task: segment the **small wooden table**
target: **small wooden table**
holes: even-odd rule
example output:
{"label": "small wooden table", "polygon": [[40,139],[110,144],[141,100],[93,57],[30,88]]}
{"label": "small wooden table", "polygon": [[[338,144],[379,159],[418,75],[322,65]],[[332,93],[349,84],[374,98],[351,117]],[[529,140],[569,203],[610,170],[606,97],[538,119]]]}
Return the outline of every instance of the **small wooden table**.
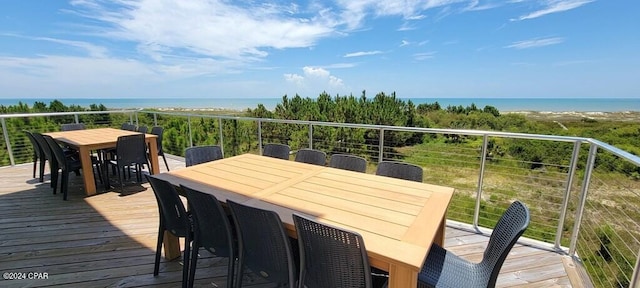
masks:
{"label": "small wooden table", "polygon": [[[111,148],[115,147],[119,136],[138,134],[139,132],[110,128],[99,128],[95,129],[91,129],[43,133],[50,136],[57,141],[65,144],[75,149],[79,152],[86,195],[88,196],[96,194],[96,190],[91,155],[91,150],[97,150]],[[155,174],[159,173],[159,168],[157,144],[157,135],[151,134],[146,134],[145,138],[149,148],[151,168],[151,173]]]}
{"label": "small wooden table", "polygon": [[[201,191],[214,194],[222,203],[229,199],[256,207],[277,211],[291,236],[295,236],[295,229],[291,213],[301,213],[313,218],[317,221],[330,224],[360,233],[364,239],[371,265],[389,272],[389,287],[416,287],[418,274],[433,242],[443,245],[446,211],[453,194],[452,188],[385,177],[249,154],[242,155],[197,165],[155,176],[176,185],[183,184]],[[165,258],[178,257],[180,252],[176,237],[164,237],[171,242],[165,245]]]}

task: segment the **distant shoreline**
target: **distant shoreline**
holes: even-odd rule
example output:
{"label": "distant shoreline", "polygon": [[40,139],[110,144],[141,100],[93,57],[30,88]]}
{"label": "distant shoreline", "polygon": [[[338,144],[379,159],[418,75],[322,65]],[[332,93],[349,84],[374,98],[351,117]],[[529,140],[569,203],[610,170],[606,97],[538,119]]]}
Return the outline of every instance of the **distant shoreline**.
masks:
{"label": "distant shoreline", "polygon": [[[550,113],[585,113],[616,112],[627,113],[640,112],[640,98],[425,98],[408,98],[396,97],[403,101],[411,101],[416,107],[421,104],[433,104],[437,101],[441,108],[445,109],[449,106],[460,106],[465,107],[474,105],[481,110],[486,106],[492,106],[502,113],[516,113],[548,111]],[[180,110],[187,111],[244,111],[248,108],[255,109],[260,104],[264,105],[266,109],[273,111],[277,105],[282,102],[282,98],[186,98],[173,99],[165,98],[152,99],[146,98],[109,98],[105,99],[89,98],[26,98],[18,99],[0,98],[0,105],[16,105],[20,102],[32,106],[37,101],[47,104],[55,100],[61,101],[64,105],[76,105],[88,108],[91,104],[102,105],[110,109],[154,109],[166,111],[176,111]],[[375,95],[367,96],[367,100],[373,100]]]}

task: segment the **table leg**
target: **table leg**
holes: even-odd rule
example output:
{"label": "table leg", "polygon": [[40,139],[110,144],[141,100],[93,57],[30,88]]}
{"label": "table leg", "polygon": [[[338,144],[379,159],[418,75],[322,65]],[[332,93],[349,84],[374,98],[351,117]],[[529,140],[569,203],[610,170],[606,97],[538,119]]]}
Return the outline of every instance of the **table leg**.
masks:
{"label": "table leg", "polygon": [[152,138],[147,141],[149,148],[149,153],[151,168],[150,170],[151,174],[158,174],[160,173],[159,162],[158,157],[157,140],[156,138]]}
{"label": "table leg", "polygon": [[94,179],[93,166],[91,158],[91,151],[86,147],[81,146],[77,149],[79,149],[79,153],[85,190],[87,196],[96,195],[96,188]]}
{"label": "table leg", "polygon": [[163,242],[165,257],[168,260],[172,260],[181,256],[181,252],[180,247],[179,238],[166,231],[165,232]]}
{"label": "table leg", "polygon": [[388,284],[388,288],[413,288],[417,287],[417,282],[418,272],[411,269],[407,267],[402,267],[397,265],[391,264],[390,267]]}
{"label": "table leg", "polygon": [[446,224],[446,217],[443,217],[439,226],[436,234],[434,238],[434,243],[438,244],[439,246],[444,247],[445,236]]}

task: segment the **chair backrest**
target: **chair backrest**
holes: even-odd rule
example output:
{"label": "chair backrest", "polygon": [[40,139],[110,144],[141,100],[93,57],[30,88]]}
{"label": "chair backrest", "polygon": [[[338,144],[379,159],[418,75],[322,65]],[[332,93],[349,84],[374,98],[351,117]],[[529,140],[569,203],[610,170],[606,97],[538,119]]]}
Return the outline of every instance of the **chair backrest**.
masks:
{"label": "chair backrest", "polygon": [[133,163],[140,164],[147,164],[147,159],[145,138],[145,134],[135,134],[129,135],[119,136],[116,143],[116,151],[118,166],[128,165]]}
{"label": "chair backrest", "polygon": [[305,163],[323,166],[327,165],[326,164],[326,153],[322,151],[313,149],[308,149],[304,148],[306,149],[301,149],[297,151],[295,158],[295,161]]}
{"label": "chair backrest", "polygon": [[308,218],[293,213],[293,218],[297,233],[300,249],[300,265],[301,269],[299,281],[301,287],[305,286],[310,287],[372,287],[371,273],[364,241],[358,233],[319,223]]}
{"label": "chair backrest", "polygon": [[160,215],[160,222],[163,227],[177,237],[185,237],[190,231],[190,220],[183,203],[180,198],[174,186],[168,182],[157,178],[147,174],[144,174],[151,186],[157,201]]}
{"label": "chair backrest", "polygon": [[186,167],[220,159],[224,158],[222,150],[220,146],[214,145],[208,146],[198,146],[190,147],[185,150],[185,163]]}
{"label": "chair backrest", "polygon": [[158,155],[163,155],[162,143],[163,135],[163,127],[159,126],[153,126],[151,130],[151,134],[153,134],[157,136],[156,143],[157,141],[157,145]]}
{"label": "chair backrest", "polygon": [[419,182],[423,182],[423,171],[422,167],[415,165],[407,163],[391,161],[382,161],[378,163],[376,174],[378,175],[390,177],[407,180]]}
{"label": "chair backrest", "polygon": [[234,249],[233,236],[230,223],[226,213],[215,196],[181,185],[181,187],[185,193],[188,201],[189,210],[192,214],[194,237],[194,241],[198,242],[199,247],[203,247],[217,256],[224,257],[233,257]]}
{"label": "chair backrest", "polygon": [[62,124],[61,127],[61,131],[67,131],[78,130],[82,130],[86,129],[85,124],[83,123],[69,123],[65,124]]}
{"label": "chair backrest", "polygon": [[148,127],[146,126],[138,126],[136,131],[142,133],[147,133],[148,131]]}
{"label": "chair backrest", "polygon": [[330,158],[329,165],[330,167],[359,172],[366,172],[367,160],[361,157],[353,155],[347,154],[333,154]]}
{"label": "chair backrest", "polygon": [[483,274],[490,275],[489,281],[487,287],[494,287],[500,270],[507,256],[514,245],[527,228],[530,221],[530,212],[526,205],[519,201],[514,201],[503,214],[497,223],[491,235],[486,249],[484,253],[483,258],[479,265]]}
{"label": "chair backrest", "polygon": [[47,143],[52,155],[59,166],[56,166],[62,169],[68,169],[68,164],[67,159],[62,148],[51,136],[47,135],[42,135],[42,136]]}
{"label": "chair backrest", "polygon": [[264,145],[262,155],[265,156],[277,158],[287,160],[289,160],[290,148],[288,145],[282,144],[273,143],[269,143],[269,144]]}
{"label": "chair backrest", "polygon": [[121,127],[122,130],[135,131],[136,131],[136,125],[130,123],[126,123],[126,122],[122,124]]}
{"label": "chair backrest", "polygon": [[27,130],[22,131],[24,132],[31,144],[35,157],[36,157],[42,161],[47,160],[47,159],[42,147],[40,145],[36,140],[31,132]]}
{"label": "chair backrest", "polygon": [[[227,203],[232,215],[238,234],[240,267],[238,273],[242,278],[243,267],[247,267],[257,274],[271,282],[281,284],[276,287],[295,287],[296,281],[296,274],[294,260],[288,236],[286,234],[280,218],[275,212],[252,207],[244,205],[228,200]],[[236,287],[241,287],[241,279],[237,279]]]}
{"label": "chair backrest", "polygon": [[49,163],[51,170],[57,169],[57,164],[58,162],[50,148],[48,142],[44,139],[44,135],[41,134],[37,132],[32,132],[31,134],[42,150],[47,160],[49,160]]}

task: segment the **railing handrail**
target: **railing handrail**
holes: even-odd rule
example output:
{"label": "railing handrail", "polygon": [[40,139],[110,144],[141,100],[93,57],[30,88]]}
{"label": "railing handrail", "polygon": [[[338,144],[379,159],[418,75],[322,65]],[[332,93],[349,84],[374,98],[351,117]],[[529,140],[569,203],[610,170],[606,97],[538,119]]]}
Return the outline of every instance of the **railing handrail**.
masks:
{"label": "railing handrail", "polygon": [[49,112],[27,113],[20,113],[0,114],[0,118],[13,118],[36,117],[49,117],[56,116],[79,115],[105,114],[124,113],[133,113],[142,111],[142,109],[124,109],[120,110],[116,110],[94,111],[82,111],[60,112]]}
{"label": "railing handrail", "polygon": [[163,115],[190,117],[201,117],[218,119],[235,120],[262,122],[294,124],[350,128],[357,128],[378,130],[383,129],[387,131],[412,132],[434,133],[441,134],[457,134],[471,136],[485,136],[537,140],[569,142],[578,142],[593,144],[600,148],[605,150],[640,166],[640,157],[623,150],[604,142],[592,138],[572,136],[549,135],[498,131],[442,128],[407,127],[384,125],[332,122],[301,120],[281,119],[223,115],[214,115],[206,114],[165,112],[139,108],[141,109],[131,109],[96,111],[58,112],[24,113],[8,114],[0,114],[0,118],[46,117],[56,116],[122,113],[145,113]]}
{"label": "railing handrail", "polygon": [[[535,134],[497,131],[461,129],[412,127],[318,121],[265,118],[225,115],[218,115],[178,112],[161,111],[145,109],[125,109],[121,110],[29,113],[0,114],[1,120],[8,149],[11,150],[6,129],[5,119],[12,118],[37,117],[45,117],[74,115],[77,123],[78,115],[107,114],[118,113],[129,114],[130,121],[137,123],[139,113],[153,114],[154,125],[158,124],[158,115],[167,115],[175,117],[185,117],[189,123],[188,135],[189,139],[188,143],[192,145],[191,124],[191,119],[195,117],[218,119],[221,142],[223,135],[222,120],[235,120],[256,122],[258,126],[258,140],[260,152],[262,148],[261,130],[264,123],[294,124],[308,126],[309,132],[309,144],[312,148],[314,126],[345,128],[367,129],[379,131],[379,143],[384,143],[385,132],[390,131],[432,134],[450,134],[483,137],[482,157],[480,159],[480,169],[476,194],[477,200],[473,224],[477,228],[479,206],[483,188],[483,174],[485,162],[488,137],[496,137],[514,139],[551,141],[573,143],[573,151],[565,185],[559,224],[556,231],[555,247],[564,251],[565,247],[560,247],[560,235],[563,230],[563,220],[566,215],[568,202],[571,191],[576,169],[576,165],[581,145],[588,144],[589,150],[579,195],[579,203],[577,207],[570,239],[570,245],[565,252],[572,256],[576,256],[577,242],[584,211],[596,158],[599,150],[607,152],[640,167],[640,157],[609,144],[596,139],[585,137]],[[639,281],[640,258],[636,258],[636,262],[631,279],[632,284]],[[379,146],[379,159],[382,160],[384,151],[383,144]],[[9,151],[12,165],[14,165],[11,151]]]}

